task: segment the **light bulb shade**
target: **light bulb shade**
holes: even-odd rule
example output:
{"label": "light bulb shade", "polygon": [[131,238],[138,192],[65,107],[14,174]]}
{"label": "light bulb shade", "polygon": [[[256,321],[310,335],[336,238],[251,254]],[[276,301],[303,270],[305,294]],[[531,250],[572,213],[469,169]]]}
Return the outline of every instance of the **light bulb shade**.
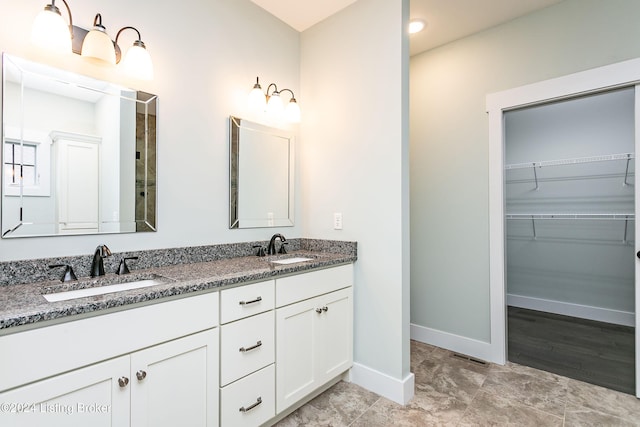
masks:
{"label": "light bulb shade", "polygon": [[120,66],[123,72],[129,76],[144,80],[153,80],[153,64],[150,55],[144,45],[144,43],[138,40],[127,51],[124,57],[120,63]]}
{"label": "light bulb shade", "polygon": [[58,8],[49,4],[37,15],[32,28],[31,41],[36,45],[53,53],[71,53],[72,45],[70,31],[68,26],[59,12]]}
{"label": "light bulb shade", "polygon": [[82,45],[81,56],[87,58],[91,58],[106,62],[112,65],[116,65],[116,57],[114,43],[106,33],[103,27],[95,26],[86,36]]}
{"label": "light bulb shade", "polygon": [[248,103],[249,109],[255,112],[263,112],[266,110],[267,104],[265,95],[262,91],[261,87],[257,83],[249,94],[248,99]]}
{"label": "light bulb shade", "polygon": [[285,110],[285,116],[288,121],[294,123],[300,123],[301,115],[299,106],[293,97],[288,104]]}
{"label": "light bulb shade", "polygon": [[283,103],[281,98],[277,92],[274,92],[269,98],[267,105],[267,112],[277,117],[283,116],[284,108]]}

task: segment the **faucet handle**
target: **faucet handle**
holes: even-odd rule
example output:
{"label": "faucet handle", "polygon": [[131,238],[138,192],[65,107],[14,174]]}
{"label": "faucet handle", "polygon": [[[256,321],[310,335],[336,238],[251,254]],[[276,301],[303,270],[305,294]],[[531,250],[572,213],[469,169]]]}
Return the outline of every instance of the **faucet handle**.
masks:
{"label": "faucet handle", "polygon": [[126,262],[128,260],[136,260],[139,258],[136,256],[134,257],[125,257],[121,260],[117,272],[116,270],[116,274],[120,275],[123,274],[129,274],[130,272]]}
{"label": "faucet handle", "polygon": [[253,248],[258,248],[256,255],[257,256],[262,257],[266,256],[264,247],[261,245],[254,245]]}
{"label": "faucet handle", "polygon": [[53,265],[49,265],[49,268],[54,268],[65,267],[65,270],[60,280],[62,282],[67,282],[77,280],[77,278],[71,266],[72,265],[64,264],[57,264]]}
{"label": "faucet handle", "polygon": [[279,254],[286,254],[288,253],[285,246],[289,244],[288,242],[281,242],[281,245],[279,250]]}

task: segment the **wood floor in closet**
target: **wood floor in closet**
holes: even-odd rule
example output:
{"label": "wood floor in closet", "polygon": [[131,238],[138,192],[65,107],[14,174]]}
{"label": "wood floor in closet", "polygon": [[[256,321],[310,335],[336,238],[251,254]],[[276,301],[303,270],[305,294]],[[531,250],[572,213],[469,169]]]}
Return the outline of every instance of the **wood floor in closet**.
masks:
{"label": "wood floor in closet", "polygon": [[631,394],[635,394],[635,331],[633,327],[617,325],[513,307],[508,307],[508,357],[509,361]]}

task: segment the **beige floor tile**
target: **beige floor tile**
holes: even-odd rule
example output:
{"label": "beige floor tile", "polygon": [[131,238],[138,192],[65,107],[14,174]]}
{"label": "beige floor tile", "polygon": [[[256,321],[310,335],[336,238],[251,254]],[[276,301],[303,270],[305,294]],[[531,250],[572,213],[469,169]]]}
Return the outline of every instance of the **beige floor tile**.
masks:
{"label": "beige floor tile", "polygon": [[571,409],[567,409],[565,416],[565,422],[564,427],[600,427],[604,426],[611,427],[635,427],[640,426],[640,420],[632,421],[622,419],[609,414],[605,414],[588,408],[575,408]]}
{"label": "beige floor tile", "polygon": [[458,426],[462,427],[495,426],[541,427],[554,426],[562,427],[563,423],[563,418],[536,409],[513,400],[507,399],[481,390],[469,406],[461,421]]}
{"label": "beige floor tile", "polygon": [[569,412],[578,410],[584,408],[590,409],[598,412],[615,416],[631,422],[637,422],[640,418],[640,400],[633,396],[594,385],[571,379],[568,381],[567,404],[567,411]]}
{"label": "beige floor tile", "polygon": [[482,386],[482,390],[523,404],[534,408],[561,417],[563,417],[566,403],[567,385],[567,381],[559,376],[536,375],[530,372],[524,373],[512,370],[491,370]]}

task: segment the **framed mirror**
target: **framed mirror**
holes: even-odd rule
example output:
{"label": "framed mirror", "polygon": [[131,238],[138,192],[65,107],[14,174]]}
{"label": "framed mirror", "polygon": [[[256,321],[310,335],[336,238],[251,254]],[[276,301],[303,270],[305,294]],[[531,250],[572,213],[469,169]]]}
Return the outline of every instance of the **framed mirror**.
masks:
{"label": "framed mirror", "polygon": [[249,228],[294,226],[294,138],[291,133],[281,129],[273,128],[231,116],[229,122],[230,150],[230,228]]}
{"label": "framed mirror", "polygon": [[2,59],[2,169],[1,226],[2,238],[156,231],[156,146],[157,96],[37,63],[3,53]]}

